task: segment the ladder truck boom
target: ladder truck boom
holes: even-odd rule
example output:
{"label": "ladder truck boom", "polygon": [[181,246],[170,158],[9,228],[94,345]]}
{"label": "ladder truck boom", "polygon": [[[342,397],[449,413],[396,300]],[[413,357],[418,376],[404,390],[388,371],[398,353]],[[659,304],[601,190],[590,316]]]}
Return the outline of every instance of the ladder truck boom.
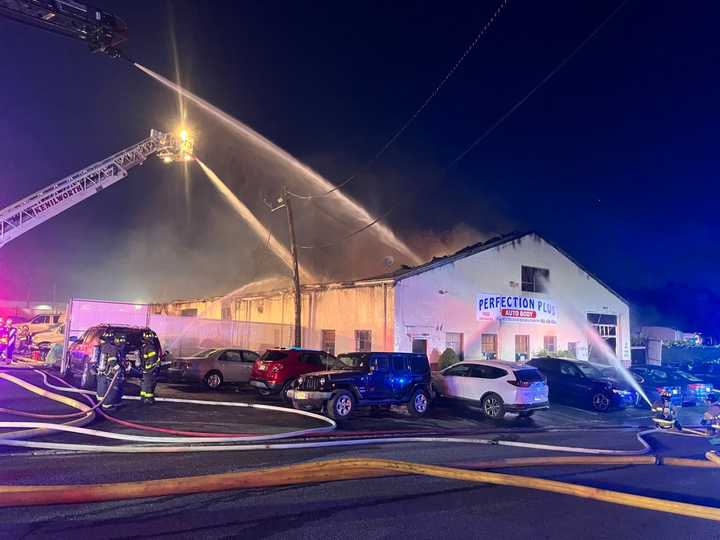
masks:
{"label": "ladder truck boom", "polygon": [[121,56],[117,45],[127,40],[128,26],[117,16],[105,12],[91,5],[74,0],[0,0],[0,14],[26,24],[68,37],[85,41],[93,52],[103,52],[113,57]]}
{"label": "ladder truck boom", "polygon": [[149,137],[140,142],[68,176],[34,193],[12,205],[0,210],[0,247],[24,233],[126,177],[129,170],[140,165],[149,157],[155,154],[166,162],[192,159],[192,143],[184,130],[182,136],[178,137],[152,129]]}

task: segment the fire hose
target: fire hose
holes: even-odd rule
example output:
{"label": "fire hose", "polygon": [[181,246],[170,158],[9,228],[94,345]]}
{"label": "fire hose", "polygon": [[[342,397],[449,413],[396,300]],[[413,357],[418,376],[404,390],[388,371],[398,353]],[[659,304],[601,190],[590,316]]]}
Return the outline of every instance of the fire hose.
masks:
{"label": "fire hose", "polygon": [[[420,475],[446,479],[537,490],[638,508],[709,520],[720,521],[720,508],[711,507],[644,496],[534,477],[391,460],[362,458],[358,459],[341,459],[211,475],[108,484],[14,486],[0,486],[0,507],[92,503],[106,501],[215,492],[251,488],[299,485],[404,475]],[[602,458],[563,458],[562,464],[582,464],[593,463],[654,464],[654,457]],[[483,465],[488,468],[523,467],[538,465],[552,465],[552,458],[543,458],[543,464],[532,458],[521,459],[511,462],[487,462]]]}
{"label": "fire hose", "polygon": [[[0,422],[0,427],[20,427],[32,429],[48,429],[58,431],[70,431],[102,438],[147,443],[143,445],[101,445],[37,442],[21,440],[12,440],[12,437],[0,436],[0,445],[58,450],[85,451],[119,453],[147,453],[241,451],[283,449],[300,449],[366,445],[371,444],[428,443],[451,443],[492,445],[551,451],[600,455],[640,455],[649,453],[650,447],[642,436],[654,429],[636,435],[643,448],[636,450],[622,450],[602,449],[549,445],[525,442],[490,439],[437,436],[426,436],[383,438],[368,438],[326,441],[270,443],[266,441],[304,437],[309,433],[326,432],[335,428],[335,423],[323,416],[313,413],[269,405],[166,398],[157,398],[162,401],[213,406],[250,407],[299,414],[322,420],[331,424],[330,428],[316,428],[276,434],[249,436],[177,437],[153,437],[123,434],[71,426],[33,422]],[[258,444],[216,444],[218,443],[262,443]],[[24,383],[26,388],[32,386],[28,383]],[[167,446],[178,443],[182,446]]]}
{"label": "fire hose", "polygon": [[[113,484],[46,486],[0,486],[0,506],[39,505],[70,503],[84,503],[124,499],[211,492],[254,487],[265,487],[412,474],[516,487],[522,487],[698,518],[720,521],[720,509],[636,495],[538,478],[387,460],[367,459],[346,459],[295,465],[235,473]],[[518,458],[475,463],[476,467],[493,468],[586,464],[648,464],[711,468],[720,467],[720,457],[710,452],[706,461],[671,458],[662,459],[652,456],[605,456],[601,457],[575,456]],[[43,434],[47,429],[64,428],[70,431],[102,433],[74,426],[37,423],[10,422],[0,423],[0,427],[29,427],[19,435],[33,433]],[[28,383],[23,384],[36,393],[79,408],[91,409],[81,403],[43,390]],[[495,444],[557,450],[564,448],[511,441],[488,441]],[[328,441],[311,445],[334,446],[346,443],[370,443],[365,439],[357,441]],[[129,447],[144,451],[168,451],[168,447]],[[430,439],[452,443],[452,438],[420,438],[403,439],[423,441]],[[637,437],[645,446],[643,452],[649,452],[649,447],[642,438],[643,432]],[[105,433],[116,438],[140,437]],[[5,440],[4,443],[33,443],[29,441]],[[257,447],[280,446],[299,447],[293,445],[251,445]],[[215,451],[217,446],[210,446],[200,448]],[[250,445],[228,447],[234,449],[245,448]],[[197,444],[199,438],[190,438]],[[86,448],[90,445],[72,445]],[[0,439],[12,434],[4,433]],[[468,442],[466,438],[456,442]]]}

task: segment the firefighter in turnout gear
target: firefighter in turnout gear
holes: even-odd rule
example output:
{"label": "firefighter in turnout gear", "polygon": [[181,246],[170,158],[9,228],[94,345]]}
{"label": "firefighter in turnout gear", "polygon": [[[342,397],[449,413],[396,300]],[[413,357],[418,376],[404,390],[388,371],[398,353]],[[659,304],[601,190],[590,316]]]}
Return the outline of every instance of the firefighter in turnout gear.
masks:
{"label": "firefighter in turnout gear", "polygon": [[12,362],[17,340],[17,329],[14,325],[12,319],[7,319],[6,326],[6,331],[5,333],[7,338],[6,353],[7,362]]}
{"label": "firefighter in turnout gear", "polygon": [[654,402],[652,406],[652,412],[655,413],[652,419],[655,424],[661,429],[671,429],[675,428],[682,429],[676,419],[676,412],[671,403],[672,395],[670,391],[666,389],[660,393],[659,399]]}
{"label": "firefighter in turnout gear", "polygon": [[124,335],[107,331],[101,337],[101,345],[94,351],[97,358],[97,396],[99,400],[105,398],[102,405],[102,409],[113,409],[120,405],[123,394],[123,385],[127,368],[125,357],[125,350],[126,339]]}
{"label": "firefighter in turnout gear", "polygon": [[7,344],[8,340],[7,331],[2,318],[0,318],[0,363],[8,362],[6,354],[7,350]]}
{"label": "firefighter in turnout gear", "polygon": [[155,402],[154,397],[154,393],[157,382],[157,375],[160,365],[160,356],[157,344],[157,337],[153,332],[145,331],[143,334],[140,350],[140,357],[142,373],[141,388],[140,396],[143,404],[152,404]]}

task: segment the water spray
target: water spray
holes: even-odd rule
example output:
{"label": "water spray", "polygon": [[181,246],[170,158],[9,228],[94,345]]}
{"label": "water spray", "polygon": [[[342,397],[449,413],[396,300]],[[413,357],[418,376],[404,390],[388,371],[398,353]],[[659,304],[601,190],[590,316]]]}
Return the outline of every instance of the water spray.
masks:
{"label": "water spray", "polygon": [[541,277],[542,284],[545,290],[561,301],[564,310],[567,315],[572,321],[583,333],[586,337],[590,346],[599,351],[601,355],[622,377],[641,397],[652,408],[651,402],[636,380],[610,348],[607,342],[601,337],[583,314],[579,310],[574,308],[573,302],[553,288],[549,280]]}
{"label": "water spray", "polygon": [[[134,61],[133,65],[144,73],[177,93],[182,97],[188,99],[205,111],[209,113],[249,141],[276,158],[289,169],[310,182],[324,192],[332,190],[334,186],[328,180],[264,137],[245,124],[175,83]],[[379,223],[371,230],[382,242],[405,256],[414,264],[422,264],[422,260],[384,224]],[[369,223],[375,220],[361,205],[339,191],[335,191],[340,208],[360,223]]]}
{"label": "water spray", "polygon": [[[292,256],[286,247],[276,239],[274,235],[262,224],[252,212],[228,187],[218,176],[218,175],[203,162],[195,156],[195,160],[215,187],[233,208],[247,223],[260,241],[267,244],[269,248],[291,271],[293,267],[293,260]],[[316,277],[306,269],[301,267],[300,272],[303,282],[317,282]]]}

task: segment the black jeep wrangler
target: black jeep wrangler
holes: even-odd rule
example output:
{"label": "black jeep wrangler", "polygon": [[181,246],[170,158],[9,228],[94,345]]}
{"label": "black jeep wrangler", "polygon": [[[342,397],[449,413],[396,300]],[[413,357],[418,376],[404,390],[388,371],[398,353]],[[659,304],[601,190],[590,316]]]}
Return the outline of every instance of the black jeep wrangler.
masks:
{"label": "black jeep wrangler", "polygon": [[366,352],[340,354],[327,371],[309,373],[298,378],[293,389],[288,392],[295,408],[306,410],[320,409],[331,418],[339,422],[347,420],[356,407],[388,407],[392,405],[406,405],[410,413],[417,416],[425,415],[430,405],[431,372],[427,356],[423,354],[407,353]]}

